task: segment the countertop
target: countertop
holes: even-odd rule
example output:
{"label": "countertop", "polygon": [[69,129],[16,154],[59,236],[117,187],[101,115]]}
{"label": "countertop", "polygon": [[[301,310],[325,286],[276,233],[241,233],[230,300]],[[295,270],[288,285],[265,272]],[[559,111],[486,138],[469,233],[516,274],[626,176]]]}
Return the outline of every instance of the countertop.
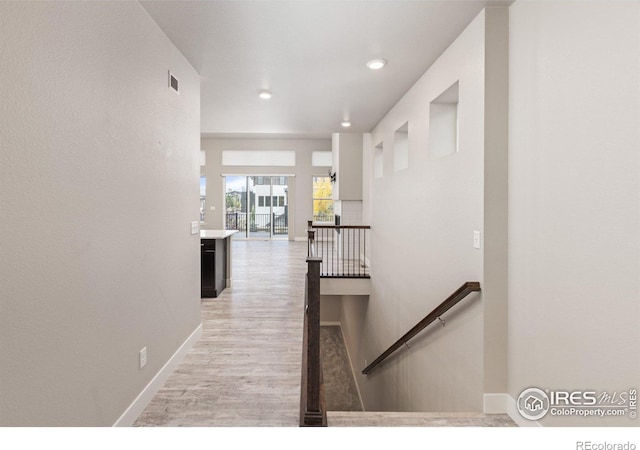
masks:
{"label": "countertop", "polygon": [[237,230],[200,230],[200,239],[223,239],[229,237],[234,234],[238,232]]}

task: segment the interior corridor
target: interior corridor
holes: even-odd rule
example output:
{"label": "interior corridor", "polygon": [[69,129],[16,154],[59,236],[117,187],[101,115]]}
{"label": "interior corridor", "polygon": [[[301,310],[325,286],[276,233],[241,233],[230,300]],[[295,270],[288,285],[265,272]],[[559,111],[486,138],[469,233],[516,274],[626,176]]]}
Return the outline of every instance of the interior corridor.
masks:
{"label": "interior corridor", "polygon": [[302,339],[305,261],[307,248],[305,242],[272,241],[233,241],[233,287],[225,289],[220,297],[202,300],[203,335],[137,420],[135,426],[298,426],[299,418]]}

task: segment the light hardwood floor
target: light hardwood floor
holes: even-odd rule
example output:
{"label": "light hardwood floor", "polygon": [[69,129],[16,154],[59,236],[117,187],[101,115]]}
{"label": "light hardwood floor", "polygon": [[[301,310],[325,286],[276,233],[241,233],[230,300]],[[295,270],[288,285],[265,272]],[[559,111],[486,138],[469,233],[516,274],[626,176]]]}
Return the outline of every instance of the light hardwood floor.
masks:
{"label": "light hardwood floor", "polygon": [[[218,299],[202,299],[203,335],[136,421],[134,426],[298,426],[299,414],[305,264],[307,244],[303,242],[271,241],[239,241],[233,243],[233,287],[227,288]],[[328,426],[514,426],[508,417],[500,415],[433,413],[375,413],[329,412]]]}
{"label": "light hardwood floor", "polygon": [[270,241],[233,241],[233,287],[226,289],[218,299],[202,299],[203,336],[136,421],[135,426],[298,426],[300,386],[305,262],[307,246],[304,242]]}

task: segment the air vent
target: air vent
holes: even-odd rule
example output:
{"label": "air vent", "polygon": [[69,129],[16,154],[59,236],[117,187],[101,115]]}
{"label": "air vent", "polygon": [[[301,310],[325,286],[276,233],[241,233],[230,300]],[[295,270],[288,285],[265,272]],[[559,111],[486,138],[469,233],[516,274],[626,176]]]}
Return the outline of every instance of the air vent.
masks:
{"label": "air vent", "polygon": [[173,89],[174,91],[179,92],[179,82],[177,78],[172,74],[169,71],[169,87]]}

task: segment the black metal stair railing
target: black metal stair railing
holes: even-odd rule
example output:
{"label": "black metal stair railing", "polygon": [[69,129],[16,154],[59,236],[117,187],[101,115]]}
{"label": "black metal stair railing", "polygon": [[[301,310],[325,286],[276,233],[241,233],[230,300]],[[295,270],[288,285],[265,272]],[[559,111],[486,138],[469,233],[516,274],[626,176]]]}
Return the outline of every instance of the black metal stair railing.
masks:
{"label": "black metal stair railing", "polygon": [[367,257],[367,249],[370,226],[366,225],[326,225],[314,224],[313,221],[308,221],[308,230],[313,231],[309,236],[309,240],[313,242],[316,247],[318,257],[322,258],[320,270],[320,276],[324,278],[370,278],[369,261]]}
{"label": "black metal stair railing", "polygon": [[230,230],[237,230],[241,232],[246,232],[248,225],[250,233],[256,233],[261,232],[270,233],[274,235],[284,235],[288,234],[288,213],[280,214],[273,213],[269,214],[248,214],[244,212],[227,212],[225,215],[225,229]]}

